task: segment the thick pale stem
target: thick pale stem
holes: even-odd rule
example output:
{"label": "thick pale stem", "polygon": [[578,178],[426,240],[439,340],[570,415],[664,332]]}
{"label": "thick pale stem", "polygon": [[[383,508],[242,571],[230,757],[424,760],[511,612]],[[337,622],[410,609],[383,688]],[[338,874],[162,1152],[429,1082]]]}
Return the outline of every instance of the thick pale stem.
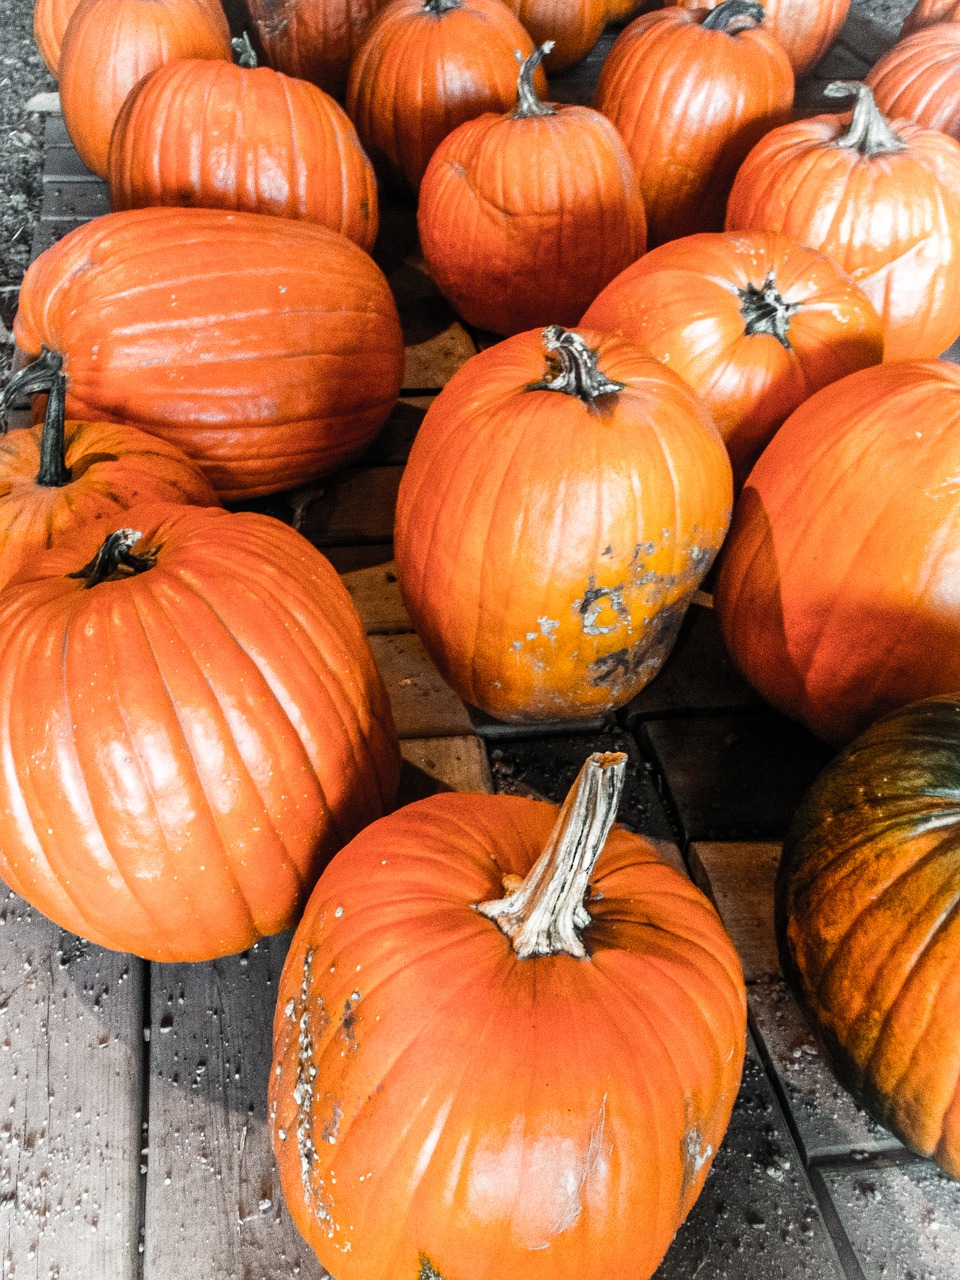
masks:
{"label": "thick pale stem", "polygon": [[248,33],[244,31],[241,36],[231,39],[231,48],[237,65],[242,68],[255,69],[258,65],[258,59]]}
{"label": "thick pale stem", "polygon": [[533,83],[533,74],[544,58],[553,50],[555,42],[550,39],[538,47],[525,60],[519,50],[514,53],[520,63],[517,106],[512,118],[523,118],[535,116],[548,116],[556,114],[556,108],[540,100]]}
{"label": "thick pale stem", "polygon": [[461,8],[463,0],[425,0],[424,7],[424,11],[432,14],[439,15],[455,9]]}
{"label": "thick pale stem", "polygon": [[623,391],[626,385],[609,379],[598,368],[597,351],[590,348],[584,338],[575,331],[569,331],[558,325],[551,325],[541,332],[548,359],[547,377],[527,386],[526,390],[547,390],[575,396],[589,405],[598,397]]}
{"label": "thick pale stem", "polygon": [[596,753],[588,758],[565,801],[544,851],[517,891],[504,898],[476,905],[476,910],[494,921],[510,940],[518,957],[566,954],[582,959],[586,953],[580,933],[591,921],[584,902],[591,873],[612,827],[623,786],[627,759],[624,753]]}
{"label": "thick pale stem", "polygon": [[901,151],[907,148],[907,143],[893,129],[876,104],[872,91],[866,84],[854,81],[835,81],[829,83],[823,90],[825,96],[833,98],[856,96],[851,123],[846,133],[837,139],[836,145],[843,148],[855,150],[866,157]]}
{"label": "thick pale stem", "polygon": [[788,350],[792,350],[789,338],[790,317],[799,309],[799,304],[786,302],[776,289],[774,277],[771,272],[760,289],[751,283],[744,290],[737,290],[741,301],[741,313],[745,322],[745,333],[749,336],[757,334],[767,334],[774,337]]}
{"label": "thick pale stem", "polygon": [[87,589],[106,581],[122,579],[147,571],[155,565],[159,550],[151,549],[141,555],[130,550],[143,536],[139,530],[123,528],[108,535],[95,557],[79,570],[66,575],[71,578],[83,579]]}
{"label": "thick pale stem", "polygon": [[701,25],[705,28],[719,30],[733,35],[736,31],[762,24],[766,16],[764,5],[756,0],[725,0],[709,13]]}
{"label": "thick pale stem", "polygon": [[65,414],[66,380],[62,373],[54,374],[48,389],[48,396],[41,436],[40,455],[40,467],[36,477],[37,484],[47,487],[62,487],[70,483],[72,477],[65,461]]}
{"label": "thick pale stem", "polygon": [[60,353],[43,347],[40,355],[27,366],[11,376],[0,398],[0,407],[4,414],[24,397],[48,391],[55,376],[61,374],[63,361]]}

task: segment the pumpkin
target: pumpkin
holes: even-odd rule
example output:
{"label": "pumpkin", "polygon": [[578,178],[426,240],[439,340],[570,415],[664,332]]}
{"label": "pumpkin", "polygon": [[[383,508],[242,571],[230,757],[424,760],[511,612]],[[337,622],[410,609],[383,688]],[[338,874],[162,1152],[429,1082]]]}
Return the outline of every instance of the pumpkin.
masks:
{"label": "pumpkin", "polygon": [[854,373],[815,394],[791,415],[764,451],[738,500],[713,597],[723,637],[738,667],[767,700],[829,742],[846,743],[886,711],[914,700],[960,688],[960,601],[955,588],[960,543],[960,505],[955,501],[960,464],[960,369],[946,362],[894,362]]}
{"label": "pumpkin", "polygon": [[[347,109],[367,150],[388,176],[417,190],[430,157],[440,141],[462,122],[489,111],[506,112],[516,103],[518,51],[524,58],[534,51],[532,40],[502,0],[393,0],[374,21],[351,65],[346,98]],[[534,74],[538,89],[545,93],[547,80],[541,67]]]}
{"label": "pumpkin", "polygon": [[560,73],[581,60],[595,47],[608,21],[615,17],[616,0],[506,0],[537,47],[550,41],[551,49],[545,63],[550,75]]}
{"label": "pumpkin", "polygon": [[521,66],[516,110],[506,115],[484,114],[459,126],[440,143],[429,162],[420,190],[417,221],[425,262],[439,289],[463,318],[479,327],[508,335],[548,323],[575,324],[592,297],[645,248],[646,219],[640,188],[625,147],[611,123],[593,109],[579,105],[553,106],[538,99],[532,74],[549,47],[549,41],[528,57]]}
{"label": "pumpkin", "polygon": [[787,836],[776,883],[776,926],[783,970],[813,1028],[829,1064],[859,1103],[914,1151],[933,1158],[952,1178],[960,1178],[960,1035],[956,1015],[960,962],[957,861],[960,790],[960,705],[955,694],[914,703],[885,715],[838,756],[817,780],[796,815]]}
{"label": "pumpkin", "polygon": [[[786,52],[798,79],[818,63],[837,37],[850,11],[851,0],[762,0],[765,11],[765,27],[775,36]],[[721,0],[675,0],[680,6],[690,9],[715,9]]]}
{"label": "pumpkin", "polygon": [[340,1280],[379,1280],[383,1277],[537,1280],[576,1276],[583,1280],[648,1280],[697,1196],[727,1126],[744,1059],[745,994],[737,956],[711,905],[690,882],[667,864],[653,841],[611,826],[625,757],[612,754],[591,757],[563,808],[519,797],[444,793],[408,806],[367,828],[326,868],[295,934],[278,986],[268,1110],[281,1185],[292,1218],[325,1267]]}
{"label": "pumpkin", "polygon": [[[36,45],[47,68],[56,79],[59,71],[60,48],[68,22],[80,0],[35,0],[33,14],[33,31]],[[225,38],[229,39],[229,27],[220,0],[201,0],[210,16]]]}
{"label": "pumpkin", "polygon": [[616,39],[601,69],[594,105],[614,123],[626,143],[638,175],[647,212],[650,243],[657,244],[696,232],[722,230],[726,198],[739,164],[761,135],[790,118],[795,82],[788,58],[773,35],[765,29],[763,5],[746,0],[726,0],[715,9],[691,11],[674,6],[637,17]]}
{"label": "pumpkin", "polygon": [[395,536],[397,572],[404,601],[426,648],[445,678],[465,701],[504,721],[523,722],[580,718],[605,713],[627,702],[657,674],[675,642],[684,613],[723,540],[729,521],[732,481],[728,457],[707,410],[678,376],[622,338],[553,327],[512,337],[472,358],[453,376],[425,414],[399,487]]}
{"label": "pumpkin", "polygon": [[874,65],[866,78],[879,108],[888,117],[905,118],[925,127],[942,130],[960,141],[960,22],[945,22],[922,29],[900,41]]}
{"label": "pumpkin", "polygon": [[75,229],[38,257],[25,274],[13,331],[21,352],[34,359],[44,347],[62,354],[69,416],[127,422],[167,438],[198,462],[223,500],[238,500],[298,485],[359,455],[395,405],[403,373],[403,341],[394,300],[383,275],[366,253],[345,237],[316,224],[242,212],[193,208],[147,208],[109,214]]}
{"label": "pumpkin", "polygon": [[0,596],[0,679],[4,700],[0,778],[0,874],[8,885],[56,923],[101,945],[158,960],[201,960],[236,952],[292,924],[325,859],[389,805],[399,774],[397,743],[386,695],[347,592],[329,562],[294,530],[266,515],[155,503],[132,508],[100,527],[80,525],[73,540],[42,554]]}
{"label": "pumpkin", "polygon": [[88,169],[105,178],[111,131],[125,98],[141,78],[158,67],[179,58],[230,59],[230,42],[222,12],[219,21],[212,16],[207,0],[80,0],[67,25],[60,52],[59,87],[63,118],[72,143]]}
{"label": "pumpkin", "polygon": [[43,426],[17,429],[0,435],[0,586],[4,586],[22,566],[30,564],[35,554],[70,537],[76,524],[103,521],[132,506],[148,500],[216,507],[218,498],[199,467],[168,443],[128,425],[64,420],[65,383],[58,358],[49,354],[33,365],[30,377],[13,384],[21,390],[48,393]]}
{"label": "pumpkin", "polygon": [[881,362],[883,351],[881,320],[870,301],[829,258],[775,233],[705,233],[668,242],[628,266],[596,299],[582,319],[584,327],[620,334],[665,362],[691,385],[708,407],[729,451],[739,487],[761,451],[785,418],[814,391],[854,370]]}
{"label": "pumpkin", "polygon": [[728,203],[728,230],[774,230],[828,254],[855,280],[883,317],[885,360],[923,359],[941,354],[960,333],[960,144],[940,132],[900,120],[888,122],[876,106],[868,86],[839,81],[826,86],[827,96],[857,95],[853,116],[824,115],[794,122],[770,133],[752,149],[738,172]]}
{"label": "pumpkin", "polygon": [[919,0],[907,15],[900,35],[905,36],[935,23],[960,20],[960,0]]}
{"label": "pumpkin", "polygon": [[370,22],[385,5],[388,0],[247,0],[246,9],[270,66],[292,77],[308,80],[341,99],[346,86],[350,63],[361,44]]}
{"label": "pumpkin", "polygon": [[373,247],[378,227],[377,189],[373,170],[348,116],[334,99],[315,86],[258,65],[248,38],[234,42],[241,63],[188,59],[169,64],[148,75],[127,96],[112,133],[107,169],[112,208],[127,209],[153,205],[179,206],[188,205],[244,210],[316,222],[342,233],[368,251]]}

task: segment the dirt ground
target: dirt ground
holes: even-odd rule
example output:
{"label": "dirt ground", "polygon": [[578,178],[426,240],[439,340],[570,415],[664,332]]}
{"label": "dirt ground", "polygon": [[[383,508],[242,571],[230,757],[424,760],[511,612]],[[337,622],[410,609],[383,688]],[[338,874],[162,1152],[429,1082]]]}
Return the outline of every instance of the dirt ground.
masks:
{"label": "dirt ground", "polygon": [[40,208],[43,126],[43,118],[26,110],[26,104],[35,93],[57,88],[35,48],[32,32],[32,5],[29,0],[0,0],[0,30],[3,34],[0,57],[0,323],[1,362],[4,374],[10,355],[9,327],[15,310],[19,284],[29,259],[33,229]]}

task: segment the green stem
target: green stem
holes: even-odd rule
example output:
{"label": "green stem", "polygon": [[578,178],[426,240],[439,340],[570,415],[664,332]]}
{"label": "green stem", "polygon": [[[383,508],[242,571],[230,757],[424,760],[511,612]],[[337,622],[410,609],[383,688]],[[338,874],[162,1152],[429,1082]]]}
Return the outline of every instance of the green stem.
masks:
{"label": "green stem", "polygon": [[28,365],[11,376],[0,398],[0,410],[4,414],[23,397],[49,391],[53,377],[61,373],[63,361],[60,353],[43,347],[39,356]]}
{"label": "green stem", "polygon": [[441,15],[452,10],[457,9],[462,7],[463,0],[425,0],[424,7],[424,11],[436,15]]}
{"label": "green stem", "polygon": [[[718,30],[731,34],[748,26],[762,25],[766,15],[764,5],[756,0],[726,0],[708,13],[702,24],[703,28]],[[745,24],[744,19],[750,20]]]}
{"label": "green stem", "polygon": [[131,549],[143,536],[141,532],[131,528],[123,528],[107,536],[94,558],[79,570],[66,575],[71,578],[84,579],[84,588],[90,588],[107,581],[113,581],[132,576],[146,571],[155,565],[159,552],[154,548],[142,554],[134,553]]}
{"label": "green stem", "polygon": [[241,36],[231,39],[231,48],[237,65],[242,68],[249,69],[255,69],[258,65],[258,60],[248,32],[244,31]]}
{"label": "green stem", "polygon": [[906,150],[908,144],[893,129],[877,105],[870,87],[863,83],[855,81],[832,81],[823,90],[825,96],[833,98],[855,95],[856,100],[850,125],[846,133],[837,139],[836,145],[843,148],[854,150],[867,157]]}
{"label": "green stem", "polygon": [[562,326],[552,325],[542,330],[542,338],[547,354],[547,377],[527,386],[526,390],[547,390],[575,396],[590,406],[597,397],[624,391],[626,384],[610,380],[598,368],[597,351],[590,348],[584,338],[578,332],[565,330]]}
{"label": "green stem", "polygon": [[533,74],[544,58],[554,49],[555,41],[549,40],[539,46],[524,60],[520,52],[516,50],[516,56],[520,64],[517,107],[512,118],[523,118],[537,116],[548,116],[556,114],[556,107],[543,102],[539,97],[533,83]]}
{"label": "green stem", "polygon": [[588,757],[562,807],[545,849],[518,889],[502,899],[476,904],[476,910],[494,922],[511,941],[517,957],[567,954],[581,959],[587,954],[580,934],[589,924],[591,918],[584,904],[591,874],[614,821],[625,777],[627,757],[624,753],[596,753]]}
{"label": "green stem", "polygon": [[49,487],[63,487],[71,482],[72,477],[65,461],[65,414],[66,380],[63,373],[53,375],[48,390],[48,396],[41,435],[40,452],[40,467],[36,477],[37,484]]}

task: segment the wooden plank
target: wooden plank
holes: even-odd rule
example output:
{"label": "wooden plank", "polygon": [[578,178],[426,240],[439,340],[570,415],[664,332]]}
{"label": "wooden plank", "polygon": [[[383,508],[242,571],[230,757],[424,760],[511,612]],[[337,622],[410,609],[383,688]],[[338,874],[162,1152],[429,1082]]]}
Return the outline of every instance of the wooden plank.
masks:
{"label": "wooden plank", "polygon": [[693,878],[714,902],[739,954],[747,982],[778,975],[780,971],[773,925],[773,886],[780,855],[780,845],[775,843],[726,843],[693,842],[688,853]]}
{"label": "wooden plank", "polygon": [[467,735],[471,733],[471,722],[464,704],[442,678],[426,652],[418,636],[412,633],[399,635],[373,635],[369,638],[376,662],[385,682],[400,738],[423,738]]}
{"label": "wooden plank", "polygon": [[403,471],[402,466],[364,467],[356,466],[317,481],[315,485],[291,495],[290,502],[294,510],[294,526],[316,546],[390,541],[393,536],[396,497]]}
{"label": "wooden plank", "polygon": [[402,600],[395,562],[391,560],[387,563],[355,570],[344,574],[343,581],[359,612],[366,632],[370,634],[387,634],[413,631],[413,626]]}
{"label": "wooden plank", "polygon": [[491,793],[493,788],[489,765],[483,743],[473,736],[405,739],[401,744],[403,764],[397,808],[443,790]]}
{"label": "wooden plank", "polygon": [[105,183],[95,178],[87,180],[68,181],[54,180],[43,183],[40,221],[75,224],[91,220],[110,211],[109,193]]}
{"label": "wooden plank", "polygon": [[196,1275],[225,1280],[322,1280],[326,1275],[285,1212],[267,1127],[267,1089],[272,1056],[272,1023],[277,982],[290,940],[287,934],[263,941],[247,952],[206,964],[153,965],[149,1126],[143,1280],[165,1280]]}
{"label": "wooden plank", "polygon": [[96,181],[95,175],[87,168],[72,145],[70,143],[57,146],[48,146],[45,155],[44,171],[42,177],[42,182]]}
{"label": "wooden plank", "polygon": [[363,465],[403,465],[406,461],[411,446],[427,410],[435,399],[434,395],[403,396],[361,461]]}
{"label": "wooden plank", "polygon": [[143,966],[138,960],[96,947],[60,930],[8,890],[0,904],[0,1170],[0,1253],[3,1277],[109,1277],[113,1280],[133,1280],[137,1273],[143,1050]]}

